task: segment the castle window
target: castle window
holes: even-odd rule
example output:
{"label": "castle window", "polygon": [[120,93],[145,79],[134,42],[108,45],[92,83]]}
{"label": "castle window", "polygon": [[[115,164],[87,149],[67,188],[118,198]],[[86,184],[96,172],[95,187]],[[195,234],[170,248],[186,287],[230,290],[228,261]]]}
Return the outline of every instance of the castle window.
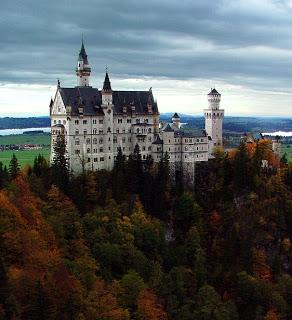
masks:
{"label": "castle window", "polygon": [[111,148],[111,147],[108,148],[110,152]]}
{"label": "castle window", "polygon": [[97,162],[97,158],[94,158],[94,162]]}
{"label": "castle window", "polygon": [[113,142],[116,143],[117,143],[117,137],[115,135],[113,138]]}
{"label": "castle window", "polygon": [[80,143],[79,139],[76,139],[75,141],[75,145],[79,145]]}
{"label": "castle window", "polygon": [[131,129],[129,129],[129,133],[131,133]]}
{"label": "castle window", "polygon": [[99,120],[99,124],[103,124],[103,120],[101,120],[103,119]]}
{"label": "castle window", "polygon": [[99,142],[101,145],[103,143],[103,139],[100,139]]}
{"label": "castle window", "polygon": [[87,120],[83,120],[83,124],[87,124]]}
{"label": "castle window", "polygon": [[90,158],[88,158],[88,162],[92,161],[90,159]]}
{"label": "castle window", "polygon": [[124,142],[125,144],[125,140],[126,140],[124,136],[122,139],[123,144]]}
{"label": "castle window", "polygon": [[79,120],[75,120],[75,125],[78,125],[79,124]]}
{"label": "castle window", "polygon": [[150,129],[149,127],[148,132],[151,133],[151,128]]}
{"label": "castle window", "polygon": [[109,161],[111,158],[111,156],[109,156]]}
{"label": "castle window", "polygon": [[99,152],[103,152],[103,148],[101,148],[100,147]]}
{"label": "castle window", "polygon": [[100,157],[100,161],[104,161],[104,157]]}
{"label": "castle window", "polygon": [[58,124],[61,124],[61,120],[58,120]]}
{"label": "castle window", "polygon": [[90,153],[90,148],[87,148],[87,153]]}
{"label": "castle window", "polygon": [[87,138],[86,140],[86,144],[90,144],[90,138]]}
{"label": "castle window", "polygon": [[54,124],[58,123],[56,122],[58,121],[54,120]]}
{"label": "castle window", "polygon": [[146,155],[144,153],[143,157],[144,161],[146,159]]}
{"label": "castle window", "polygon": [[148,119],[144,119],[144,123],[148,123]]}
{"label": "castle window", "polygon": [[108,140],[110,143],[111,139],[110,136]]}
{"label": "castle window", "polygon": [[122,123],[122,119],[118,119],[118,123]]}
{"label": "castle window", "polygon": [[111,128],[109,127],[108,126],[107,132],[110,133],[111,132]]}
{"label": "castle window", "polygon": [[131,123],[131,119],[127,119],[127,123]]}
{"label": "castle window", "polygon": [[140,119],[136,119],[136,123],[140,123]]}
{"label": "castle window", "polygon": [[116,133],[118,134],[119,133],[119,129],[116,129]]}
{"label": "castle window", "polygon": [[95,119],[93,119],[92,123],[95,124],[97,124],[97,120]]}
{"label": "castle window", "polygon": [[79,130],[75,130],[75,134],[78,135],[79,135]]}
{"label": "castle window", "polygon": [[137,133],[141,132],[140,131],[139,127],[138,129],[137,127]]}
{"label": "castle window", "polygon": [[93,129],[93,134],[97,134],[97,129]]}
{"label": "castle window", "polygon": [[187,145],[185,148],[186,152],[188,149]]}
{"label": "castle window", "polygon": [[123,133],[125,133],[125,128],[123,128]]}
{"label": "castle window", "polygon": [[149,146],[148,149],[148,151],[151,151],[151,146]]}
{"label": "castle window", "polygon": [[93,144],[97,144],[97,138],[94,138],[93,140]]}
{"label": "castle window", "polygon": [[84,130],[83,133],[85,135],[87,135],[87,130]]}
{"label": "castle window", "polygon": [[145,151],[146,149],[146,147],[144,145],[142,148],[142,151]]}

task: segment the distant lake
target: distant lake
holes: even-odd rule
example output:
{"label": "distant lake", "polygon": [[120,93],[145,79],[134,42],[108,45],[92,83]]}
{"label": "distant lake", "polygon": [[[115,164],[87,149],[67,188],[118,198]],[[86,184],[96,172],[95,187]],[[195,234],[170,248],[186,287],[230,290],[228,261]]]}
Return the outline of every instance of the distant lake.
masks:
{"label": "distant lake", "polygon": [[263,134],[263,135],[274,136],[290,137],[292,136],[292,131],[276,131],[278,132],[264,133]]}
{"label": "distant lake", "polygon": [[31,131],[38,131],[40,130],[46,132],[50,132],[51,128],[49,127],[43,127],[39,128],[34,128],[16,129],[6,129],[0,130],[0,135],[12,135],[23,134],[24,132]]}

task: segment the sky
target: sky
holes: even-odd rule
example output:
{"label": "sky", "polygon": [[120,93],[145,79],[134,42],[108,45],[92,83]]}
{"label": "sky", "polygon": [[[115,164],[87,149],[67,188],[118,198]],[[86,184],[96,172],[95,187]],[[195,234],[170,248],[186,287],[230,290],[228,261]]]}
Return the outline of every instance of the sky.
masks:
{"label": "sky", "polygon": [[107,64],[113,90],[148,90],[151,86],[161,112],[175,112],[199,115],[203,114],[202,110],[207,107],[207,95],[214,86],[222,95],[221,105],[227,115],[239,115],[292,116],[292,0],[109,0],[52,0],[48,1],[32,0],[1,1],[0,23],[0,116],[48,116],[50,99],[55,93],[58,78],[62,87],[76,86],[75,69],[83,35],[86,50],[92,70],[91,86],[102,88],[105,70]]}

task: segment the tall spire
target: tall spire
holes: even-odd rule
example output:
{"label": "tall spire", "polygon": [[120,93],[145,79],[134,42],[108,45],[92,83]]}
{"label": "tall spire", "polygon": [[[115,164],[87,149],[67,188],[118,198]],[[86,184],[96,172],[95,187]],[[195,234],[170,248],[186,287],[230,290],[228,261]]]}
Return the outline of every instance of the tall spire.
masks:
{"label": "tall spire", "polygon": [[110,82],[108,74],[107,67],[106,68],[106,73],[104,82],[103,87],[103,91],[106,92],[110,92],[112,91]]}
{"label": "tall spire", "polygon": [[85,49],[83,38],[83,36],[82,35],[82,39],[81,48],[79,54],[76,71],[77,79],[77,85],[80,87],[89,86],[89,81],[91,70],[91,69],[88,62],[87,55]]}
{"label": "tall spire", "polygon": [[87,56],[84,45],[83,36],[82,34],[82,41],[81,48],[79,54],[79,61],[83,61],[84,64],[88,64]]}

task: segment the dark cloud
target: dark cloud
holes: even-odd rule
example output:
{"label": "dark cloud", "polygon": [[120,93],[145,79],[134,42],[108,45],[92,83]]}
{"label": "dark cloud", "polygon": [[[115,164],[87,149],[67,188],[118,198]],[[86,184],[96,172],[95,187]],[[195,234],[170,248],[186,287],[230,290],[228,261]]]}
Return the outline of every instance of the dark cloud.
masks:
{"label": "dark cloud", "polygon": [[234,84],[245,85],[256,89],[289,90],[289,80],[292,76],[292,42],[290,38],[292,22],[292,12],[289,1],[255,0],[220,0],[216,1],[198,0],[150,0],[146,1],[130,0],[89,0],[85,1],[67,0],[52,1],[22,0],[12,0],[1,3],[0,22],[1,37],[0,64],[0,83],[31,83],[54,84],[57,78],[61,78],[69,85],[75,83],[74,70],[82,34],[84,35],[87,51],[94,74],[100,78],[104,71],[104,66],[108,64],[112,73],[121,79],[124,75],[131,77],[166,77],[172,79],[187,79],[194,78],[219,80]]}

